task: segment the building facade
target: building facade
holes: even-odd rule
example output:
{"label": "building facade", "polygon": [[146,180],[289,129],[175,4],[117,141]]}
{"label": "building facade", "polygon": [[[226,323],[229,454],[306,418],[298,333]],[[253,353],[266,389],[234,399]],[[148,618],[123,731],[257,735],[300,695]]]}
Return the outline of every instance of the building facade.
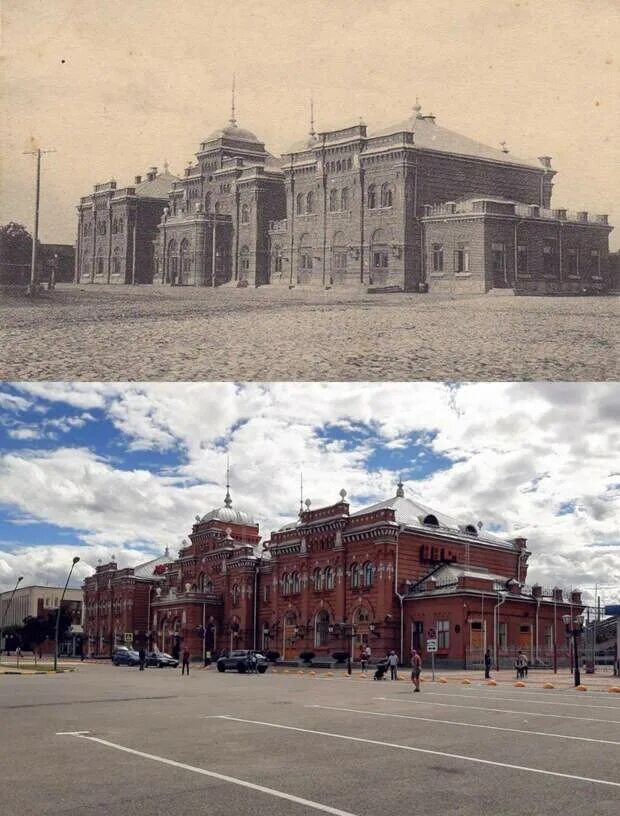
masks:
{"label": "building facade", "polygon": [[[493,288],[513,288],[522,294],[606,292],[610,287],[607,216],[551,208],[555,171],[548,156],[524,161],[502,148],[489,147],[440,125],[416,103],[409,119],[372,131],[363,123],[317,134],[312,121],[308,137],[292,145],[279,159],[271,155],[254,132],[238,127],[233,104],[230,122],[205,139],[183,176],[148,193],[142,185],[116,192],[114,181],[100,186],[80,203],[79,279],[112,282],[152,281],[170,285],[219,286],[344,286],[411,291],[440,290],[486,292]],[[145,230],[137,232],[135,253],[133,234],[113,233],[115,214],[127,225],[141,199],[150,200]]]}
{"label": "building facade", "polygon": [[144,178],[136,176],[134,186],[117,189],[117,184],[114,180],[94,186],[93,194],[81,198],[78,208],[78,228],[75,259],[75,282],[80,283],[132,284],[152,282],[154,266],[153,243],[157,234],[157,228],[168,199],[168,194],[176,177],[169,173],[166,165],[163,173],[158,173],[157,167],[151,167]]}
{"label": "building facade", "polygon": [[184,645],[196,657],[242,647],[278,652],[283,660],[296,660],[302,652],[313,652],[318,659],[330,660],[336,652],[357,658],[362,646],[370,646],[373,656],[381,656],[394,649],[404,662],[414,647],[427,657],[427,640],[438,639],[437,663],[446,667],[478,665],[488,647],[502,665],[511,664],[519,648],[524,650],[532,662],[549,663],[567,657],[569,647],[563,632],[562,615],[582,609],[580,592],[526,585],[529,552],[524,539],[506,540],[486,531],[474,519],[459,521],[432,510],[405,495],[404,486],[399,483],[395,497],[352,513],[344,490],[334,505],[313,509],[308,500],[296,520],[279,529],[262,544],[258,526],[248,514],[233,507],[229,491],[223,506],[197,518],[176,559],[148,563],[142,586],[137,584],[132,570],[117,571],[115,563],[98,567],[96,574],[85,582],[86,633],[98,654],[109,654],[115,642],[143,642],[176,655]]}

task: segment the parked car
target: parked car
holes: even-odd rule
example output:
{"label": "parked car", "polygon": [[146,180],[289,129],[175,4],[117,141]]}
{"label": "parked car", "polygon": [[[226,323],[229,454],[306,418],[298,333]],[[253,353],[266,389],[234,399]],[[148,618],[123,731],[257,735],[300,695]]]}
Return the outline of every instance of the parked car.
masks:
{"label": "parked car", "polygon": [[115,666],[123,665],[136,666],[140,664],[139,655],[137,651],[129,649],[130,648],[122,646],[115,649],[112,656],[112,661]]}
{"label": "parked car", "polygon": [[219,672],[224,672],[227,670],[235,670],[241,673],[245,673],[250,670],[253,656],[256,660],[256,670],[260,673],[265,673],[268,666],[268,662],[265,656],[261,653],[250,650],[232,650],[228,655],[220,657],[217,661],[217,668]]}
{"label": "parked car", "polygon": [[146,655],[146,666],[155,666],[161,668],[170,666],[168,667],[178,668],[179,660],[166,653],[160,652],[148,652]]}

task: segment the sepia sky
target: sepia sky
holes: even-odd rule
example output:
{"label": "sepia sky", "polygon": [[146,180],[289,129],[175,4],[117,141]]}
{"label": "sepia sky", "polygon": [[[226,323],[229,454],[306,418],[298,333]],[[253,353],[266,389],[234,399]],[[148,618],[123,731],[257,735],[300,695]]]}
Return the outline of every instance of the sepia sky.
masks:
{"label": "sepia sky", "polygon": [[[551,154],[557,175],[554,200],[557,206],[609,213],[612,223],[620,223],[618,152],[620,6],[616,0],[543,0],[512,2],[505,0],[373,0],[243,0],[224,4],[210,0],[77,0],[2,0],[3,91],[1,224],[13,219],[32,227],[34,160],[22,152],[39,146],[58,150],[44,158],[40,237],[47,242],[74,242],[75,204],[99,182],[115,178],[120,186],[167,158],[172,171],[180,174],[197,149],[200,140],[229,119],[231,75],[237,76],[237,117],[240,125],[254,131],[276,155],[308,131],[309,96],[314,94],[317,130],[337,127],[363,118],[371,130],[405,119],[419,95],[425,113],[435,113],[438,123],[496,147],[504,139],[513,154],[525,157]],[[611,236],[612,247],[620,245],[620,227]]]}
{"label": "sepia sky", "polygon": [[34,383],[0,384],[0,590],[12,587],[20,574],[27,584],[61,581],[73,554],[82,557],[75,576],[76,584],[114,554],[121,567],[142,563],[169,548],[175,555],[196,517],[222,505],[225,494],[226,457],[230,455],[232,504],[257,518],[262,536],[295,519],[300,504],[300,476],[303,471],[304,494],[315,508],[334,503],[343,487],[354,511],[394,496],[398,479],[402,477],[407,495],[436,510],[507,537],[526,536],[532,553],[528,582],[581,588],[591,602],[595,585],[602,588],[604,603],[620,602],[620,486],[618,482],[618,387],[607,383],[464,383]]}

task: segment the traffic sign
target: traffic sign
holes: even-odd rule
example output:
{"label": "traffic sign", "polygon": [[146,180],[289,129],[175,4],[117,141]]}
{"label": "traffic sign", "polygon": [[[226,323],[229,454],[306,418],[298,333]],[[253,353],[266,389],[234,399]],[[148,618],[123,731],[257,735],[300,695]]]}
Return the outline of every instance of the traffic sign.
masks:
{"label": "traffic sign", "polygon": [[438,644],[436,639],[427,639],[426,644],[426,649],[429,653],[433,653],[437,651],[438,645]]}

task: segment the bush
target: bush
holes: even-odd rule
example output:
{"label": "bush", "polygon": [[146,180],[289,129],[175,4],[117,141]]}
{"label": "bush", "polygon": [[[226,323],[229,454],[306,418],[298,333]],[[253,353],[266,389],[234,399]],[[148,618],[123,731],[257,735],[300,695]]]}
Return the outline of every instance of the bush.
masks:
{"label": "bush", "polygon": [[300,653],[299,658],[302,660],[306,663],[310,663],[315,656],[315,652],[311,651],[304,651]]}
{"label": "bush", "polygon": [[265,654],[266,659],[271,662],[275,663],[280,657],[280,653],[277,651],[272,650],[268,650]]}
{"label": "bush", "polygon": [[344,663],[349,657],[349,653],[347,652],[336,652],[332,654],[332,656],[336,661],[338,663]]}

